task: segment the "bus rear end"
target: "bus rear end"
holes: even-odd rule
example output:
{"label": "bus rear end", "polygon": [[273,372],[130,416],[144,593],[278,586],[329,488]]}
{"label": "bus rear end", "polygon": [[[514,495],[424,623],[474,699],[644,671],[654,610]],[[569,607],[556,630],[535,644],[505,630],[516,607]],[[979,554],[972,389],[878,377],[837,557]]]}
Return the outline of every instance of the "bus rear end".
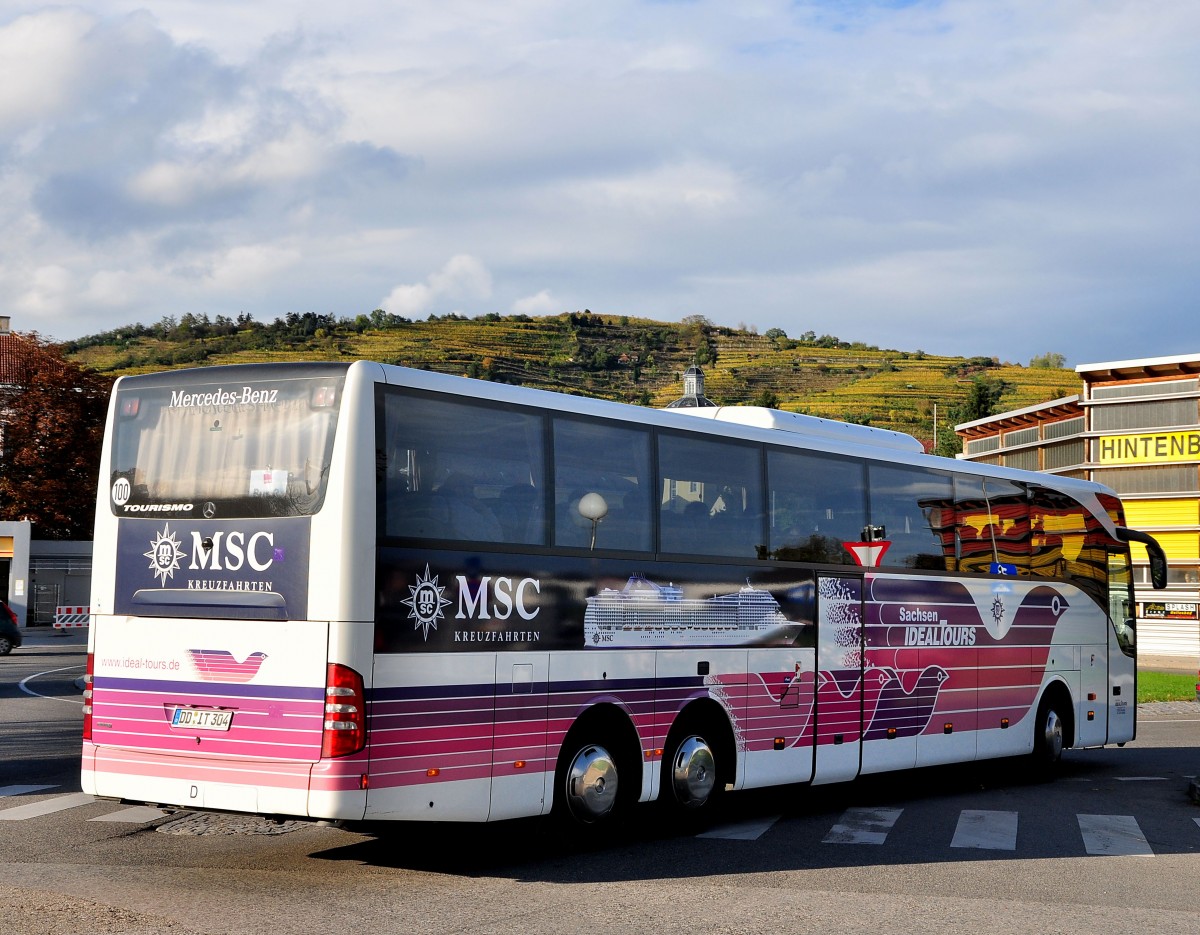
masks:
{"label": "bus rear end", "polygon": [[[83,790],[98,796],[157,805],[330,819],[362,817],[365,799],[365,692],[371,657],[370,544],[373,540],[373,473],[370,459],[346,457],[356,444],[371,450],[371,364],[220,367],[126,378],[118,382],[111,401],[98,500],[82,772]],[[366,554],[341,544],[366,522]]]}

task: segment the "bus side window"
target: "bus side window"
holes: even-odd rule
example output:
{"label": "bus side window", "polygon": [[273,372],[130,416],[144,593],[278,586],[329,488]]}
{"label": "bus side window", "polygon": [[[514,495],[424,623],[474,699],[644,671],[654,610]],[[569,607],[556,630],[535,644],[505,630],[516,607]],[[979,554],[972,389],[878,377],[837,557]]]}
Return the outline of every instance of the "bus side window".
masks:
{"label": "bus side window", "polygon": [[1005,480],[970,476],[958,476],[954,480],[955,502],[952,516],[956,527],[958,571],[972,573],[990,573],[995,562],[1015,569],[1019,575],[1029,575],[1030,535],[1029,502],[1025,488]]}
{"label": "bus side window", "polygon": [[861,463],[832,456],[771,449],[767,458],[770,510],[768,558],[780,561],[801,561],[828,564],[854,564],[853,556],[843,543],[859,541],[867,521],[865,471]]}
{"label": "bus side window", "polygon": [[1073,568],[1084,553],[1087,533],[1082,506],[1069,496],[1046,488],[1034,488],[1030,511],[1031,543],[1031,570],[1036,576],[1067,578],[1073,576]]}
{"label": "bus side window", "polygon": [[540,499],[544,486],[543,418],[536,413],[476,400],[389,389],[385,391],[383,452],[387,452],[382,472],[382,513],[386,536],[445,539],[469,542],[506,542],[541,545],[546,539]]}
{"label": "bus side window", "polygon": [[760,446],[664,434],[659,436],[660,504],[660,550],[665,552],[755,558],[763,544],[762,452]]}
{"label": "bus side window", "polygon": [[868,468],[870,496],[870,523],[885,528],[885,539],[891,543],[879,564],[921,569],[942,570],[953,567],[954,558],[953,537],[945,537],[943,515],[951,512],[940,508],[953,502],[953,485],[949,476],[921,469],[870,464]]}
{"label": "bus side window", "polygon": [[650,433],[645,429],[559,416],[553,422],[554,489],[554,542],[557,546],[649,552],[652,548],[653,527],[650,490]]}

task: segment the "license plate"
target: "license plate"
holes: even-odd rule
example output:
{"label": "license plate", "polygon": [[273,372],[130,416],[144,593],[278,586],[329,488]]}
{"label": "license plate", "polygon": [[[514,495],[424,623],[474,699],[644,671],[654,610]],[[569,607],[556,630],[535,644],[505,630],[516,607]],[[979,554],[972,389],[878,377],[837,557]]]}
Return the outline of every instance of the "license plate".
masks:
{"label": "license plate", "polygon": [[229,731],[232,719],[232,712],[212,709],[205,709],[181,707],[176,707],[173,711],[170,724],[172,728],[177,728],[193,730]]}

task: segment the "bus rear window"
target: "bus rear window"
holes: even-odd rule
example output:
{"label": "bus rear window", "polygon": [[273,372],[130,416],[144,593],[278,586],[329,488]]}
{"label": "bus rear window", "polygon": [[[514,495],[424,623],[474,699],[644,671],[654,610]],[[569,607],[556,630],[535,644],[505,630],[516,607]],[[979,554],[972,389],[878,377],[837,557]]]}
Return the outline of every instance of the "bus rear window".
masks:
{"label": "bus rear window", "polygon": [[110,503],[115,514],[124,516],[151,515],[162,512],[182,512],[214,518],[307,515],[317,512],[324,496],[343,380],[341,376],[310,379],[253,380],[235,385],[221,383],[166,386],[129,383],[118,390],[113,446]]}

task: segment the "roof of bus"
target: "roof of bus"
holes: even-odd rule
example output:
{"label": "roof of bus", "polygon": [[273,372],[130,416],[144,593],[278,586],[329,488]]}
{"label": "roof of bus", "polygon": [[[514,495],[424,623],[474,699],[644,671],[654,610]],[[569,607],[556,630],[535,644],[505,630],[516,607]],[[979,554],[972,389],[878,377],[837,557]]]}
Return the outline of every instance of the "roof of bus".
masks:
{"label": "roof of bus", "polygon": [[319,376],[337,372],[362,375],[362,379],[513,404],[533,406],[578,415],[614,419],[667,428],[797,447],[805,447],[830,453],[981,477],[992,477],[1037,484],[1073,495],[1108,525],[1112,525],[1096,495],[1113,493],[1109,488],[1090,481],[926,454],[919,440],[902,433],[758,407],[719,407],[704,409],[654,409],[610,401],[360,360],[353,362],[279,362],[195,368],[121,378],[140,386],[173,385],[250,379],[255,371],[279,371],[277,377]]}

